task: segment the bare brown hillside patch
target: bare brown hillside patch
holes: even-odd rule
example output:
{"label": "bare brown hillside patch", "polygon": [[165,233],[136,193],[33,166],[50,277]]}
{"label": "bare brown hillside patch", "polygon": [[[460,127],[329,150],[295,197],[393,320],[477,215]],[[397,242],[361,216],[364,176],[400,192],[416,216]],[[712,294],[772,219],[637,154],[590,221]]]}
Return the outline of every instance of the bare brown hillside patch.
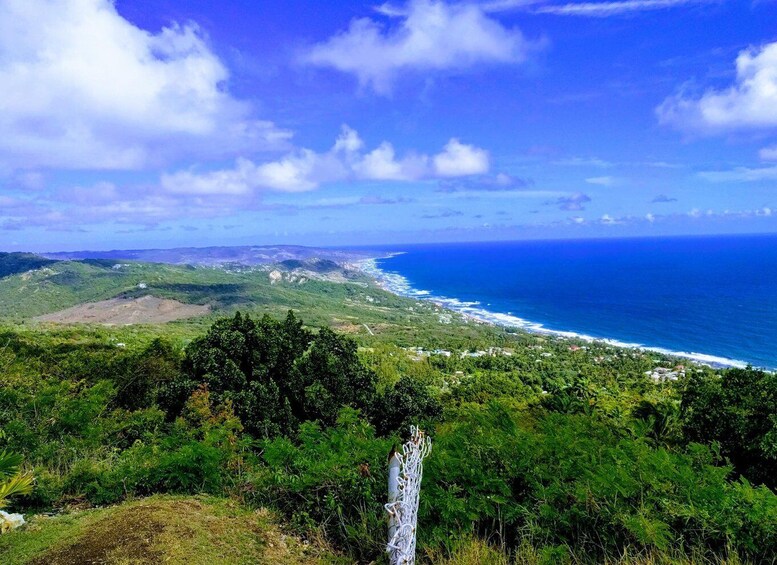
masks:
{"label": "bare brown hillside patch", "polygon": [[56,548],[29,562],[29,565],[63,565],[115,563],[120,560],[125,563],[162,563],[162,554],[153,548],[155,538],[164,531],[166,526],[162,517],[158,516],[160,509],[152,505],[138,505],[130,512],[122,512],[93,524],[90,529],[73,543],[64,547]]}
{"label": "bare brown hillside patch", "polygon": [[84,565],[88,564],[115,565],[157,564],[176,565],[273,565],[277,564],[300,565],[316,565],[351,562],[336,557],[323,545],[305,542],[283,532],[272,513],[263,509],[252,511],[231,500],[202,497],[177,497],[157,496],[109,508],[75,513],[75,523],[58,530],[58,518],[51,518],[32,526],[26,534],[52,540],[52,531],[59,531],[59,539],[31,558],[12,562],[27,565]]}
{"label": "bare brown hillside patch", "polygon": [[160,298],[149,295],[134,299],[116,298],[97,302],[81,304],[61,311],[37,317],[35,320],[40,321],[66,324],[71,323],[90,323],[110,325],[125,325],[147,323],[162,323],[204,315],[210,312],[210,307],[206,305],[198,305],[186,304],[173,300]]}

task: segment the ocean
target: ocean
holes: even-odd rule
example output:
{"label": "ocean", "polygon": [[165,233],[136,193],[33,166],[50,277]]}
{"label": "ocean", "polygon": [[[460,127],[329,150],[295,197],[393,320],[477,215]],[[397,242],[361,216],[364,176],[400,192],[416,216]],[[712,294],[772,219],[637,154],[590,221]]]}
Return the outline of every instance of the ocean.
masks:
{"label": "ocean", "polygon": [[369,266],[389,290],[408,296],[433,300],[480,319],[535,331],[608,340],[621,345],[651,348],[719,365],[751,365],[772,369],[777,368],[777,236],[770,235],[470,243],[391,246],[392,257],[376,260]]}

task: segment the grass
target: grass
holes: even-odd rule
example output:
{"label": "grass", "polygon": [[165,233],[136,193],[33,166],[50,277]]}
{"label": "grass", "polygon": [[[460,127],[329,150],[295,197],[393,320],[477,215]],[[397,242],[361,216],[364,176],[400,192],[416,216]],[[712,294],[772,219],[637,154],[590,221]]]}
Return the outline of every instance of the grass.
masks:
{"label": "grass", "polygon": [[[455,551],[449,557],[431,553],[424,555],[425,560],[436,565],[591,565],[591,559],[576,555],[572,548],[563,546],[538,549],[525,542],[509,556],[499,548],[491,546],[481,539],[465,539],[460,541]],[[627,548],[622,555],[602,561],[602,565],[744,565],[734,552],[728,558],[712,560],[694,552],[689,555],[647,552],[638,548]]]}
{"label": "grass", "polygon": [[34,517],[25,528],[0,537],[0,561],[6,565],[79,565],[85,563],[105,563],[119,565],[162,563],[174,565],[253,564],[323,564],[350,563],[318,544],[307,543],[283,533],[271,513],[265,510],[251,511],[231,500],[203,496],[193,497],[157,496],[103,509],[79,511],[55,517]]}

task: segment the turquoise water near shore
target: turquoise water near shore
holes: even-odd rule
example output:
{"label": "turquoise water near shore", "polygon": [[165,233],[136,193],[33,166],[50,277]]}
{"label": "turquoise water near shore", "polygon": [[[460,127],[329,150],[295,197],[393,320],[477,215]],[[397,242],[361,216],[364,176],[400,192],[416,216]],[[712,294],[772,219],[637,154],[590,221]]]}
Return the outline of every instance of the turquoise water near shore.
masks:
{"label": "turquoise water near shore", "polygon": [[777,235],[731,236],[512,242],[394,246],[385,249],[398,254],[374,261],[375,272],[390,290],[405,295],[434,300],[479,319],[533,330],[611,340],[622,345],[641,346],[677,353],[711,363],[736,365],[747,364],[769,368],[777,368]]}

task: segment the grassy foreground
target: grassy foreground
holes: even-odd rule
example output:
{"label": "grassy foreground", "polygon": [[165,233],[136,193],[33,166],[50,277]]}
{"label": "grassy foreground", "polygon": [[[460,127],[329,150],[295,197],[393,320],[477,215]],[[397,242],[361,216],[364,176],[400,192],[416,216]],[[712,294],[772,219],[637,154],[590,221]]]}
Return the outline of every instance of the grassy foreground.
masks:
{"label": "grassy foreground", "polygon": [[[5,565],[81,565],[87,563],[118,565],[150,564],[191,565],[235,564],[342,565],[354,563],[351,559],[337,555],[320,539],[309,542],[285,533],[272,513],[265,509],[252,511],[235,501],[219,497],[158,495],[102,509],[75,511],[55,517],[36,516],[24,529],[0,537],[0,557]],[[427,562],[440,565],[550,565],[554,560],[526,543],[510,557],[482,541],[463,538],[451,556],[432,551],[421,557]],[[695,565],[711,562],[702,557],[653,555],[635,550],[604,562],[610,565]],[[735,557],[719,561],[720,565],[741,565],[741,561]]]}
{"label": "grassy foreground", "polygon": [[136,564],[162,563],[187,565],[238,564],[300,564],[349,563],[317,545],[303,542],[282,532],[271,513],[265,510],[250,511],[227,499],[211,497],[154,496],[103,509],[79,511],[55,517],[37,517],[23,530],[0,537],[0,561],[7,565],[74,565],[87,563]]}

